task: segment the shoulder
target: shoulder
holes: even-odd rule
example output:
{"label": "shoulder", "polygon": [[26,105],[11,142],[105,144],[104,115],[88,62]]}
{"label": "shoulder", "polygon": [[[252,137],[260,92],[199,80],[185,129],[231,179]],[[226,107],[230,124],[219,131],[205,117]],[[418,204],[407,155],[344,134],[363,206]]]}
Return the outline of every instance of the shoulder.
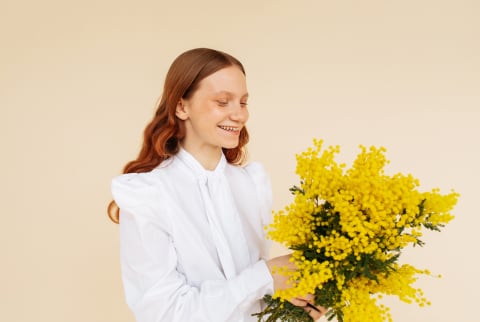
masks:
{"label": "shoulder", "polygon": [[[229,172],[227,176],[230,183],[230,187],[239,205],[240,209],[244,209],[244,213],[246,217],[254,217],[253,222],[258,222],[255,220],[260,220],[258,227],[262,227],[269,224],[271,219],[272,199],[272,192],[269,175],[267,173],[264,167],[259,162],[253,162],[245,166],[240,166],[228,165]],[[263,234],[263,230],[260,230],[259,234]]]}
{"label": "shoulder", "polygon": [[272,200],[272,192],[270,178],[268,174],[262,164],[258,162],[252,162],[244,167],[245,170],[253,180],[257,193],[259,196],[270,204]]}
{"label": "shoulder", "polygon": [[167,160],[156,168],[149,172],[124,174],[113,178],[111,185],[111,190],[113,198],[120,209],[126,210],[130,210],[141,206],[146,207],[157,206],[164,203],[161,202],[166,196],[167,187],[170,181],[171,173],[174,167],[170,166],[171,164],[170,160]]}
{"label": "shoulder", "polygon": [[243,168],[256,184],[270,184],[270,180],[268,175],[265,169],[261,163],[257,162],[253,162],[249,164],[243,167]]}
{"label": "shoulder", "polygon": [[118,176],[112,179],[111,190],[113,198],[121,210],[122,209],[136,207],[141,205],[145,205],[155,200],[158,204],[159,199],[164,193],[166,189],[165,187],[170,180],[171,173],[175,168],[171,159],[168,159],[154,169],[148,172],[136,173],[129,173]]}
{"label": "shoulder", "polygon": [[236,172],[254,181],[255,184],[265,184],[269,183],[269,177],[265,169],[261,163],[257,162],[253,162],[243,166],[238,166],[229,164],[228,166],[231,170],[231,172]]}
{"label": "shoulder", "polygon": [[111,186],[111,193],[120,210],[120,216],[124,218],[131,218],[139,223],[146,222],[153,223],[166,231],[170,230],[172,226],[171,214],[172,210],[172,204],[176,201],[172,196],[172,185],[178,184],[177,175],[178,171],[168,159],[156,168],[149,172],[139,173],[131,173],[120,175],[112,179]]}
{"label": "shoulder", "polygon": [[133,208],[143,204],[155,198],[155,196],[158,192],[158,179],[156,177],[154,172],[148,172],[146,173],[130,173],[121,175],[114,178],[111,185],[112,194],[113,198],[119,207],[120,209]]}
{"label": "shoulder", "polygon": [[242,185],[247,185],[254,188],[257,193],[264,198],[271,199],[271,188],[270,179],[268,174],[262,164],[258,162],[253,162],[243,166],[237,166],[229,164],[227,167],[229,174],[235,181],[234,183],[237,184],[242,183]]}

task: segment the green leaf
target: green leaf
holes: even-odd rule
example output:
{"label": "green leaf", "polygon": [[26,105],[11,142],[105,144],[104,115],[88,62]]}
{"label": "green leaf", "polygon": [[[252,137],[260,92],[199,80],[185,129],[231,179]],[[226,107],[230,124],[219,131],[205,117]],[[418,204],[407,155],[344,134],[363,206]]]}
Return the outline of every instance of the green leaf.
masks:
{"label": "green leaf", "polygon": [[262,312],[253,314],[251,315],[258,317],[258,322],[275,322],[279,320],[283,322],[312,322],[313,320],[303,308],[294,305],[287,301],[282,302],[278,299],[273,299],[271,295],[265,295],[264,300],[267,306]]}

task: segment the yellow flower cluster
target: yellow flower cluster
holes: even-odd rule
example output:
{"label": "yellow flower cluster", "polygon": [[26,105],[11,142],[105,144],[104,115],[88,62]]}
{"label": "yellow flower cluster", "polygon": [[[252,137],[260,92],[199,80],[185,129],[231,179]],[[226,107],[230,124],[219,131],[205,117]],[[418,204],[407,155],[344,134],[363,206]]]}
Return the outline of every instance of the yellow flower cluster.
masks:
{"label": "yellow flower cluster", "polygon": [[343,320],[351,322],[361,322],[366,321],[364,317],[368,317],[367,321],[376,321],[380,322],[387,321],[392,321],[392,316],[390,315],[389,308],[377,302],[377,300],[382,298],[382,294],[389,295],[396,295],[403,301],[407,303],[415,302],[422,306],[431,304],[425,298],[421,289],[411,287],[416,280],[415,274],[429,274],[429,272],[416,269],[415,267],[406,264],[401,266],[394,265],[395,270],[388,274],[382,273],[377,275],[378,281],[363,277],[359,277],[350,281],[342,293],[342,299],[344,306],[342,310],[343,314]]}
{"label": "yellow flower cluster", "polygon": [[311,294],[315,293],[315,289],[320,285],[322,285],[333,277],[329,262],[320,262],[316,259],[308,260],[301,254],[303,253],[296,251],[292,256],[297,264],[297,271],[279,271],[282,273],[289,275],[291,280],[296,282],[292,283],[292,287],[284,290],[278,290],[276,296],[282,299],[290,299],[296,297],[300,294]]}
{"label": "yellow flower cluster", "polygon": [[268,233],[270,238],[294,250],[292,258],[298,269],[294,271],[285,271],[292,285],[290,289],[276,292],[273,297],[282,301],[310,293],[316,295],[317,304],[328,306],[340,322],[369,321],[392,321],[388,308],[377,304],[377,298],[382,294],[395,295],[405,302],[415,301],[422,306],[427,303],[420,290],[412,287],[418,274],[430,274],[409,265],[398,266],[397,261],[403,248],[410,244],[422,245],[422,229],[438,230],[454,218],[450,212],[456,203],[459,196],[455,191],[442,196],[438,188],[428,192],[419,192],[419,181],[411,175],[397,174],[390,176],[383,171],[387,162],[384,148],[360,146],[361,151],[349,169],[335,161],[335,155],[341,151],[338,146],[322,150],[323,141],[314,139],[314,146],[297,156],[297,173],[300,178],[300,185],[291,189],[294,193],[294,201],[283,210],[276,212]]}

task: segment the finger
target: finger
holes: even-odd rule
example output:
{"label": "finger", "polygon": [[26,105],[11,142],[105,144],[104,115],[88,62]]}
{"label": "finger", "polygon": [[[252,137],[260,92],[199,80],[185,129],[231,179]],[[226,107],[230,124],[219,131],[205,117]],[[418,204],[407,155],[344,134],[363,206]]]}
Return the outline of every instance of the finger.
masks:
{"label": "finger", "polygon": [[315,307],[311,305],[307,305],[304,309],[314,321],[315,321],[321,318],[325,313],[325,311],[320,311]]}
{"label": "finger", "polygon": [[289,302],[296,306],[302,307],[306,307],[308,303],[304,300],[297,298],[292,298]]}
{"label": "finger", "polygon": [[310,294],[304,295],[306,296],[296,297],[299,299],[303,300],[312,304],[314,303],[314,299],[315,299],[314,295],[309,293]]}
{"label": "finger", "polygon": [[315,305],[309,303],[308,306],[310,306],[316,310],[323,313],[324,315],[327,311],[327,308],[324,307],[319,305],[315,306]]}

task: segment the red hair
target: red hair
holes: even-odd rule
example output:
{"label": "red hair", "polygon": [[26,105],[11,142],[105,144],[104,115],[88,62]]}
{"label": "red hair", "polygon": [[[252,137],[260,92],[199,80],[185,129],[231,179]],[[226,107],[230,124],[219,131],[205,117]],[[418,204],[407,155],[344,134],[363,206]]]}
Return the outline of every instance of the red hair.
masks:
{"label": "red hair", "polygon": [[[221,69],[232,66],[236,66],[245,74],[244,66],[234,57],[221,51],[205,48],[198,48],[184,52],[173,61],[166,76],[162,97],[153,118],[148,124],[144,131],[142,147],[137,158],[127,163],[123,169],[123,173],[135,173],[148,172],[152,170],[165,160],[179,152],[181,140],[185,137],[185,129],[183,121],[176,117],[176,107],[181,98],[188,99],[198,88],[200,82],[205,78]],[[244,126],[241,131],[238,146],[231,149],[223,149],[224,155],[229,163],[240,164],[244,161],[246,153],[245,146],[249,139],[248,130]],[[108,205],[108,215],[113,222],[119,223],[119,210],[114,200]]]}

